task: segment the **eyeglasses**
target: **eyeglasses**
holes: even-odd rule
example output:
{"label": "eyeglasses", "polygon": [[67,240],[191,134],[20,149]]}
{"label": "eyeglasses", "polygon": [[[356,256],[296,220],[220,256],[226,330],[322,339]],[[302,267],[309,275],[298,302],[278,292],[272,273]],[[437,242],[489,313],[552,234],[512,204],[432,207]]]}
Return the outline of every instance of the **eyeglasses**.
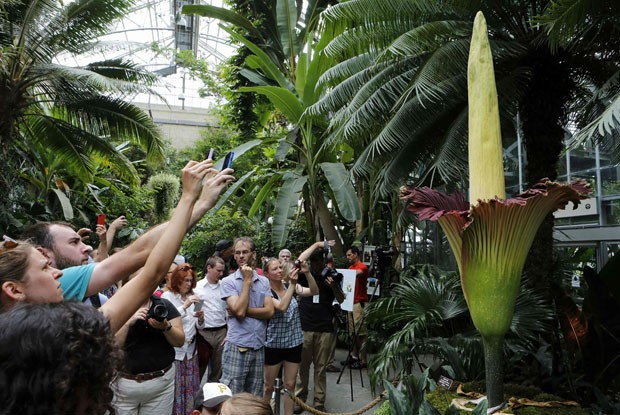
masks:
{"label": "eyeglasses", "polygon": [[0,253],[3,253],[16,247],[19,245],[19,242],[5,235],[2,236],[3,241],[1,242],[0,249]]}
{"label": "eyeglasses", "polygon": [[188,270],[194,271],[195,268],[192,266],[186,265],[179,268],[180,271],[190,271]]}

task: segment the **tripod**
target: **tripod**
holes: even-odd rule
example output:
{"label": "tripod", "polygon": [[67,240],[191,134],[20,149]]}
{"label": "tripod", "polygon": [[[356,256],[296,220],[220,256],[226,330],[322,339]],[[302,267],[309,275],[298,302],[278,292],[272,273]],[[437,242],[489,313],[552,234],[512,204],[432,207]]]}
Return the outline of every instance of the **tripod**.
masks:
{"label": "tripod", "polygon": [[[339,384],[345,369],[347,366],[349,369],[350,387],[351,401],[353,401],[353,370],[350,359],[355,345],[355,350],[360,351],[361,347],[358,343],[358,333],[364,322],[365,312],[357,322],[355,322],[351,311],[351,318],[347,318],[347,337],[348,347],[347,364],[342,367],[336,383]],[[367,305],[371,303],[376,294],[380,284],[380,279],[376,277],[376,284],[373,289],[373,292],[369,298]],[[360,376],[360,382],[362,387],[364,387],[362,368],[361,364],[358,368]],[[375,276],[377,276],[377,272],[375,272]]]}

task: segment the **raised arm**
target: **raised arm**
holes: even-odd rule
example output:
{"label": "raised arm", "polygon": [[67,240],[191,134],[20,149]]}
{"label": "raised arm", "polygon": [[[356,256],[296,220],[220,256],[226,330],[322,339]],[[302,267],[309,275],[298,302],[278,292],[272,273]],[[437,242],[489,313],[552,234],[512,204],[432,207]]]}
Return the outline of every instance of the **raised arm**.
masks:
{"label": "raised arm", "polygon": [[[324,247],[324,241],[318,241],[314,243],[299,255],[298,260],[303,261],[308,260],[317,249],[325,248]],[[329,239],[328,244],[330,247],[335,245],[335,241],[334,240],[330,240]]]}
{"label": "raised arm", "polygon": [[105,225],[101,225],[97,224],[96,227],[96,234],[98,235],[99,243],[97,249],[93,251],[92,255],[94,262],[100,262],[108,257],[109,248],[110,244],[107,238],[107,231]]}
{"label": "raised arm", "polygon": [[297,285],[296,290],[298,295],[302,297],[312,296],[319,293],[319,289],[316,281],[310,270],[307,262],[303,261],[301,264],[301,272],[305,275],[308,282],[308,287],[304,287],[300,285]]}
{"label": "raised arm", "polygon": [[115,219],[110,225],[107,231],[106,238],[108,243],[107,246],[107,252],[109,252],[112,246],[114,238],[118,230],[124,227],[128,224],[127,220],[124,215],[121,215]]}
{"label": "raised arm", "polygon": [[[185,235],[193,208],[197,198],[200,193],[203,180],[211,170],[212,162],[205,161],[198,163],[191,160],[183,170],[183,191],[179,202],[168,225],[150,254],[141,273],[126,284],[107,302],[100,309],[109,319],[113,331],[118,330],[146,300],[156,288],[158,283],[168,270],[176,254]],[[205,186],[221,186],[233,177],[221,173],[217,173],[205,181]],[[110,261],[125,251],[107,259]]]}
{"label": "raised arm", "polygon": [[295,294],[298,280],[298,269],[294,267],[289,275],[289,285],[286,291],[284,296],[279,300],[273,297],[272,300],[275,310],[282,312],[285,312],[288,308],[291,302],[293,295]]}
{"label": "raised arm", "polygon": [[[170,222],[166,222],[151,229],[126,248],[96,265],[93,271],[85,296],[89,296],[106,288],[132,274],[143,266],[149,254],[157,242],[161,239],[163,234]],[[191,215],[184,231],[188,231],[214,204],[226,184],[235,179],[231,174],[233,169],[226,169],[219,173],[209,173],[206,179],[199,198],[192,205]],[[211,165],[210,159],[202,162]],[[200,205],[199,209],[195,205]]]}

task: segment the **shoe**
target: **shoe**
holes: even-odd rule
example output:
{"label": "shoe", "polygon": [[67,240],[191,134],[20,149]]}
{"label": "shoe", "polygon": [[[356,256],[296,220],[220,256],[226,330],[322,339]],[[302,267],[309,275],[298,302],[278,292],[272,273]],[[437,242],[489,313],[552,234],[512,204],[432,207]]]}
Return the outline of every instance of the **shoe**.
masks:
{"label": "shoe", "polygon": [[318,411],[325,412],[325,408],[323,404],[315,404],[314,407],[314,409]]}
{"label": "shoe", "polygon": [[337,367],[331,364],[326,367],[326,372],[329,372],[336,373],[340,372],[340,368]]}
{"label": "shoe", "polygon": [[297,405],[295,405],[294,408],[293,413],[296,414],[301,414],[303,411],[302,407]]}
{"label": "shoe", "polygon": [[359,358],[348,355],[347,359],[343,361],[339,362],[344,366],[346,366],[357,361],[359,361]]}
{"label": "shoe", "polygon": [[367,368],[367,364],[358,360],[352,363],[351,366],[352,369],[363,369]]}

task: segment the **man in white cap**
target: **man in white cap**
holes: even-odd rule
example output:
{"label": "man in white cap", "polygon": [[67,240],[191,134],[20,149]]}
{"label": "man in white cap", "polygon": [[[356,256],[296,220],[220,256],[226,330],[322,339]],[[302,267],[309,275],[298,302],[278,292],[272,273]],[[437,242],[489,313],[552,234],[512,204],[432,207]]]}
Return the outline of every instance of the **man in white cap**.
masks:
{"label": "man in white cap", "polygon": [[190,415],[217,415],[223,403],[232,396],[232,392],[229,387],[221,383],[214,382],[204,383],[204,385],[197,394],[194,401],[195,403],[194,409]]}

